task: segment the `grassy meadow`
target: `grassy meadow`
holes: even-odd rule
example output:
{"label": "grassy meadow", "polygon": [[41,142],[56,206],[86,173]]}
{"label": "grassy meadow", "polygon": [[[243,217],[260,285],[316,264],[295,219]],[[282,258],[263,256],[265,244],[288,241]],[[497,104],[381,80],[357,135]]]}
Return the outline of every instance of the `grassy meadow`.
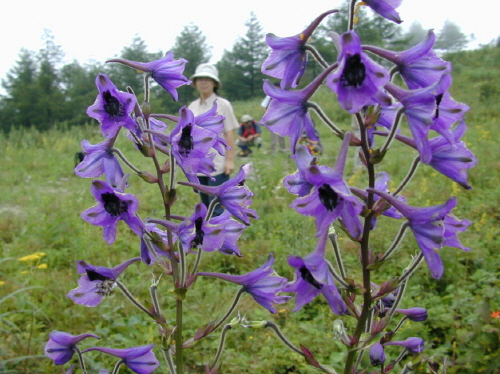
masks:
{"label": "grassy meadow", "polygon": [[[90,180],[74,176],[74,153],[79,150],[82,138],[94,143],[102,141],[98,125],[94,123],[79,127],[67,128],[62,125],[46,132],[16,130],[0,138],[0,373],[64,373],[64,369],[42,355],[50,331],[57,330],[78,334],[90,332],[101,336],[101,341],[87,339],[80,345],[85,348],[95,345],[120,348],[159,342],[155,324],[137,312],[118,291],[96,308],[87,308],[73,303],[65,294],[77,286],[76,260],[84,260],[92,264],[111,267],[139,254],[139,239],[121,221],[115,244],[109,246],[103,241],[101,228],[88,224],[80,218],[80,213],[96,203],[90,193]],[[457,217],[471,220],[474,224],[459,237],[470,252],[444,247],[441,252],[446,272],[440,281],[433,280],[424,264],[411,281],[402,307],[424,306],[429,312],[428,320],[420,323],[405,322],[398,340],[417,335],[426,340],[425,353],[449,364],[448,373],[500,373],[500,319],[490,315],[500,309],[500,261],[497,251],[500,246],[500,164],[498,139],[500,88],[500,48],[456,53],[447,57],[454,65],[453,98],[472,107],[467,116],[468,130],[464,139],[480,162],[468,173],[473,190],[467,191],[430,168],[422,166],[403,193],[411,205],[437,205],[453,195],[458,196]],[[252,207],[260,216],[242,235],[239,244],[243,257],[226,256],[219,253],[204,254],[201,270],[242,274],[264,263],[270,251],[275,253],[277,273],[292,278],[292,272],[286,261],[289,255],[305,255],[315,247],[314,219],[302,217],[288,206],[294,199],[282,185],[282,179],[295,171],[294,164],[287,154],[269,152],[269,132],[263,129],[264,146],[247,158],[237,158],[237,166],[251,161],[256,172],[246,181],[255,195]],[[278,323],[294,344],[308,347],[320,362],[335,367],[345,359],[346,349],[334,336],[332,326],[335,319],[323,298],[318,298],[297,313],[292,313],[293,302],[278,306],[279,312],[273,316],[245,294],[238,310],[250,320],[270,319]],[[287,350],[270,331],[237,328],[229,332],[221,373],[236,374],[274,373],[313,373],[300,356]],[[198,280],[187,296],[186,337],[192,336],[199,326],[224,314],[238,287],[207,278]],[[155,186],[147,184],[133,174],[128,192],[135,194],[140,202],[140,217],[162,216],[162,206]],[[379,169],[389,172],[394,188],[403,178],[416,153],[395,143]],[[399,273],[418,249],[412,235],[406,236],[396,255],[376,272],[374,281],[380,283]],[[159,275],[159,270],[136,262],[120,278],[141,301],[147,299],[152,273]],[[202,341],[186,352],[188,373],[204,373],[204,364],[214,356],[219,337],[215,336]],[[347,130],[351,127],[350,117],[342,112],[331,92],[323,89],[314,98],[339,127]],[[372,245],[375,251],[382,251],[391,243],[400,223],[380,218]],[[318,128],[325,151],[320,160],[321,164],[333,166],[340,143],[317,118]],[[357,247],[341,234],[339,238],[349,274],[357,278]],[[190,189],[181,187],[174,209],[177,215],[187,215],[199,198]],[[166,317],[174,319],[173,287],[165,277],[158,289]],[[122,134],[117,146],[139,167],[151,171],[148,161],[135,152],[130,142]],[[259,98],[252,101],[233,103],[237,117],[247,113],[259,120],[263,114]],[[88,365],[93,373],[104,367],[110,370],[113,364],[104,354],[88,354]],[[366,187],[366,176],[353,168],[354,155],[350,153],[348,169],[349,184]],[[397,351],[387,351],[390,358]],[[353,322],[344,317],[349,327]],[[417,372],[429,372],[420,367]]]}

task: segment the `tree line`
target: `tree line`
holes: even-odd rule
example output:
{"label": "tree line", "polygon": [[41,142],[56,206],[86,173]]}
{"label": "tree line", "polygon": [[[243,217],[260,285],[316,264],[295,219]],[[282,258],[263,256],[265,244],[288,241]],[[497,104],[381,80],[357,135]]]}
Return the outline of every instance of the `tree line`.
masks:
{"label": "tree line", "polygon": [[[129,85],[138,96],[143,93],[143,76],[136,71],[121,65],[100,63],[82,64],[76,61],[62,65],[63,50],[56,44],[50,30],[44,33],[44,47],[38,52],[21,49],[18,60],[1,82],[6,94],[0,97],[0,131],[8,132],[15,127],[35,127],[41,131],[63,122],[71,126],[81,125],[89,122],[85,109],[94,102],[96,95],[95,77],[100,73],[106,73],[121,91]],[[269,51],[263,30],[255,14],[251,14],[245,25],[247,29],[245,36],[238,38],[231,49],[224,50],[221,60],[216,63],[223,84],[220,94],[232,101],[263,97],[262,80],[266,78],[259,70]],[[416,44],[423,39],[427,31],[418,23],[413,23],[406,33],[401,27],[381,17],[370,17],[362,7],[356,29],[364,43],[381,45],[396,50],[403,50]],[[185,76],[190,77],[198,64],[210,61],[212,54],[203,32],[195,24],[188,24],[178,35],[171,49],[175,57],[188,60],[185,70]],[[321,33],[311,43],[329,63],[335,62],[337,53],[328,34],[330,30],[346,30],[347,20],[340,14],[331,15],[320,27]],[[174,102],[158,87],[153,88],[151,101],[153,106],[174,114],[182,107],[196,98],[193,86],[181,86],[179,90],[179,102]],[[466,47],[470,39],[453,22],[447,21],[437,36],[436,48],[448,51],[456,51]],[[119,57],[135,61],[149,61],[160,58],[163,54],[149,52],[145,41],[137,35],[129,45],[123,48]],[[309,62],[312,74],[303,78],[302,84],[307,84],[322,68],[311,58]]]}

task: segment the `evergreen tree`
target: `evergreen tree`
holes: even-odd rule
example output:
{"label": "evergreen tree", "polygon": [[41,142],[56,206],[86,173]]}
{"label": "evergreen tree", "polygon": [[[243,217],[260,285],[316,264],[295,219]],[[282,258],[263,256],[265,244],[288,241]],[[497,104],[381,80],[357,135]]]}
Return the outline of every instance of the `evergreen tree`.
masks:
{"label": "evergreen tree", "polygon": [[37,128],[42,130],[50,128],[57,122],[64,120],[64,112],[65,100],[61,88],[57,69],[61,62],[64,55],[60,46],[55,44],[53,35],[49,30],[45,30],[43,38],[45,41],[45,47],[39,51],[38,55],[39,65],[39,70],[36,83],[40,94],[37,100],[39,109]]}
{"label": "evergreen tree", "polygon": [[261,72],[260,68],[267,56],[268,52],[268,48],[265,42],[265,36],[256,16],[252,11],[250,18],[245,23],[248,29],[244,38],[240,37],[235,43],[231,51],[225,50],[221,61],[217,64],[223,84],[224,94],[231,100],[244,100],[263,95],[262,88],[262,81],[265,77]]}
{"label": "evergreen tree", "polygon": [[446,50],[452,52],[461,50],[465,48],[469,42],[467,36],[461,31],[460,27],[448,19],[444,24],[443,27],[437,36],[435,48],[440,49]]}
{"label": "evergreen tree", "polygon": [[16,64],[7,74],[6,79],[2,79],[2,86],[6,92],[6,96],[2,98],[2,110],[0,115],[2,130],[9,131],[12,126],[30,127],[36,125],[38,106],[38,98],[40,95],[39,88],[36,84],[38,72],[38,68],[34,52],[22,48],[19,54],[19,59]]}

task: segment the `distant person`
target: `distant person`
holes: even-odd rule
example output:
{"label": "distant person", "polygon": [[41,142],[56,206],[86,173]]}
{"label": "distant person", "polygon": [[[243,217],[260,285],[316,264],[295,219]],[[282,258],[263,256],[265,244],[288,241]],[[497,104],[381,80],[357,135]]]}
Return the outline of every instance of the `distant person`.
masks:
{"label": "distant person", "polygon": [[[284,153],[287,152],[286,141],[285,143],[285,138],[275,133],[271,132],[271,143],[270,145],[271,149],[271,153],[276,154],[278,142],[279,144],[279,150]],[[270,96],[266,95],[266,96],[261,103],[261,105],[266,111],[268,108],[272,98]],[[279,83],[276,83],[275,86],[279,86]]]}
{"label": "distant person", "polygon": [[[188,107],[196,116],[203,114],[212,108],[215,101],[217,104],[217,113],[225,117],[224,124],[224,137],[227,144],[231,149],[227,150],[225,156],[221,156],[216,150],[212,149],[212,152],[216,154],[215,158],[213,159],[216,170],[211,175],[215,180],[203,175],[197,175],[201,184],[209,186],[216,186],[220,185],[228,180],[230,175],[234,170],[235,130],[239,128],[239,124],[234,114],[233,108],[229,101],[217,95],[217,93],[221,86],[217,68],[212,64],[204,63],[197,66],[195,73],[191,78],[193,84],[199,94],[199,98],[191,103]],[[200,193],[202,202],[208,207],[209,203],[215,197]],[[223,213],[222,205],[218,204],[214,211],[213,216],[217,216]]]}
{"label": "distant person", "polygon": [[241,122],[240,127],[238,131],[238,139],[236,140],[236,144],[241,150],[238,155],[242,157],[246,157],[252,152],[251,147],[256,145],[259,149],[262,145],[261,128],[259,124],[257,124],[251,116],[245,113],[241,118]]}

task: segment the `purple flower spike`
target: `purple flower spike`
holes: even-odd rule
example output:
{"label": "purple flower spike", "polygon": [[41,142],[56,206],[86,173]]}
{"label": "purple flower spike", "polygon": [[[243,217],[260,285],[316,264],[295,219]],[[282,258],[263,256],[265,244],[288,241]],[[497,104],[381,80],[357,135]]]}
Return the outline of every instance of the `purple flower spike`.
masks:
{"label": "purple flower spike", "polygon": [[363,49],[370,51],[394,63],[399,68],[399,72],[403,78],[409,89],[416,89],[430,86],[438,82],[443,75],[450,73],[451,69],[451,64],[438,57],[432,49],[434,45],[436,37],[433,31],[429,30],[425,39],[417,45],[405,51],[401,52],[391,51],[372,46],[363,46]]}
{"label": "purple flower spike", "polygon": [[271,304],[283,304],[291,298],[288,296],[277,296],[283,286],[287,281],[287,279],[277,275],[272,267],[274,262],[274,256],[271,252],[265,264],[253,271],[244,275],[234,275],[206,272],[199,272],[198,275],[216,277],[232,283],[238,284],[244,287],[244,291],[250,294],[255,300],[258,303],[272,313],[276,313],[276,309]]}
{"label": "purple flower spike", "polygon": [[374,11],[383,17],[396,23],[400,24],[402,21],[398,13],[395,9],[401,6],[402,0],[364,0],[362,1]]}
{"label": "purple flower spike", "polygon": [[208,153],[214,145],[216,141],[216,135],[212,132],[196,125],[194,116],[191,110],[185,107],[181,107],[180,112],[181,116],[179,121],[175,128],[171,132],[170,137],[172,152],[177,162],[184,172],[189,181],[198,183],[197,172],[209,176],[215,169],[213,162],[214,153]]}
{"label": "purple flower spike", "polygon": [[146,63],[131,61],[123,59],[113,59],[106,62],[117,62],[138,70],[150,73],[152,78],[171,95],[174,100],[178,101],[178,94],[176,90],[177,87],[191,83],[189,79],[182,75],[187,61],[183,59],[174,60],[173,54],[170,50],[163,58]]}
{"label": "purple flower spike", "polygon": [[341,51],[338,58],[338,69],[327,78],[327,84],[329,88],[337,94],[339,102],[343,109],[351,113],[355,113],[362,109],[363,106],[369,105],[374,102],[378,102],[382,105],[390,105],[390,99],[383,94],[381,89],[389,80],[389,74],[384,68],[373,61],[362,51],[360,41],[358,36],[354,31],[350,31],[341,35]]}
{"label": "purple flower spike", "polygon": [[82,275],[78,281],[79,286],[69,292],[67,296],[77,304],[89,307],[96,307],[104,298],[112,293],[119,275],[131,264],[141,259],[137,257],[128,260],[121,264],[113,268],[109,268],[91,265],[83,261],[77,261],[77,267],[78,273]]}
{"label": "purple flower spike", "polygon": [[292,311],[297,311],[310,302],[321,293],[327,301],[333,313],[340,315],[347,313],[347,307],[337,289],[332,276],[329,271],[327,262],[324,258],[327,234],[325,233],[320,238],[317,246],[315,250],[305,257],[295,256],[290,256],[288,260],[289,265],[295,268],[295,272],[294,281],[286,285],[283,289],[284,292],[291,292],[296,294],[295,299],[295,307]]}
{"label": "purple flower spike", "polygon": [[359,218],[363,205],[350,191],[349,187],[343,179],[344,168],[351,134],[347,133],[344,138],[334,170],[327,167],[314,165],[311,158],[309,162],[305,147],[299,146],[296,159],[299,170],[296,174],[286,178],[284,182],[290,192],[299,194],[298,198],[292,202],[291,207],[301,214],[316,217],[317,236],[322,235],[335,220],[340,217],[350,234],[356,238],[360,238],[362,233],[362,226]]}
{"label": "purple flower spike", "polygon": [[94,351],[99,351],[120,358],[127,367],[135,373],[140,374],[150,374],[159,367],[159,363],[152,350],[155,344],[147,345],[124,349],[116,349],[101,347],[95,347],[87,349],[83,352]]}
{"label": "purple flower spike", "polygon": [[73,355],[77,349],[76,345],[81,341],[89,337],[100,339],[100,337],[96,335],[92,334],[83,334],[75,336],[71,334],[64,332],[54,330],[49,333],[50,338],[45,347],[44,352],[46,356],[53,360],[56,365],[62,365],[70,361]]}
{"label": "purple flower spike", "polygon": [[236,176],[219,186],[205,186],[200,184],[187,182],[178,182],[180,184],[192,187],[197,190],[216,197],[218,198],[220,204],[226,209],[235,217],[247,225],[250,225],[249,217],[256,219],[258,219],[257,213],[253,210],[248,208],[250,205],[252,200],[253,194],[245,184],[245,178],[246,176],[243,165]]}
{"label": "purple flower spike", "polygon": [[383,345],[378,342],[371,346],[369,355],[371,364],[374,366],[379,366],[383,363],[385,362],[386,358],[384,349]]}
{"label": "purple flower spike", "polygon": [[115,137],[122,126],[133,132],[136,130],[137,125],[130,115],[134,109],[136,102],[135,96],[129,93],[119,91],[109,78],[104,74],[99,74],[96,79],[96,83],[99,93],[94,104],[87,109],[87,114],[101,123],[101,131],[104,137],[108,139]]}
{"label": "purple flower spike", "polygon": [[390,345],[394,345],[403,347],[413,354],[417,354],[423,351],[424,347],[424,341],[422,338],[416,337],[411,337],[403,341],[397,341],[389,342],[384,344],[385,346]]}
{"label": "purple flower spike", "polygon": [[330,10],[320,15],[300,34],[290,37],[280,38],[271,33],[266,35],[266,42],[272,50],[269,56],[263,64],[261,71],[265,74],[275,78],[282,79],[281,84],[282,89],[295,88],[298,84],[305,70],[307,62],[307,54],[305,46],[314,31],[320,23],[327,15],[337,12],[339,10]]}
{"label": "purple flower spike", "polygon": [[409,226],[412,231],[429,267],[432,277],[439,280],[444,272],[444,268],[440,257],[438,251],[445,245],[456,247],[467,251],[469,248],[463,247],[457,237],[458,232],[463,232],[472,223],[466,220],[459,221],[450,214],[451,210],[456,206],[456,197],[452,197],[446,202],[440,205],[429,207],[420,208],[411,206],[384,192],[371,189],[366,189],[380,196],[386,200],[408,219]]}
{"label": "purple flower spike", "polygon": [[419,307],[413,307],[415,308],[405,309],[396,309],[397,312],[406,316],[412,321],[419,322],[424,321],[426,320],[428,316],[427,309]]}
{"label": "purple flower spike", "polygon": [[91,192],[99,204],[90,208],[83,212],[81,216],[84,220],[94,225],[103,227],[103,238],[108,244],[112,244],[115,240],[116,236],[116,228],[119,220],[123,220],[132,230],[136,235],[141,236],[143,224],[141,220],[135,216],[138,206],[138,200],[131,194],[122,193],[118,190],[111,187],[106,183],[102,181],[97,180],[92,182]]}
{"label": "purple flower spike", "polygon": [[115,188],[118,186],[119,181],[123,178],[124,174],[120,164],[112,151],[114,141],[108,140],[93,146],[88,140],[83,140],[81,144],[82,148],[86,155],[84,159],[75,169],[75,174],[84,178],[98,178],[104,173],[108,184]]}

